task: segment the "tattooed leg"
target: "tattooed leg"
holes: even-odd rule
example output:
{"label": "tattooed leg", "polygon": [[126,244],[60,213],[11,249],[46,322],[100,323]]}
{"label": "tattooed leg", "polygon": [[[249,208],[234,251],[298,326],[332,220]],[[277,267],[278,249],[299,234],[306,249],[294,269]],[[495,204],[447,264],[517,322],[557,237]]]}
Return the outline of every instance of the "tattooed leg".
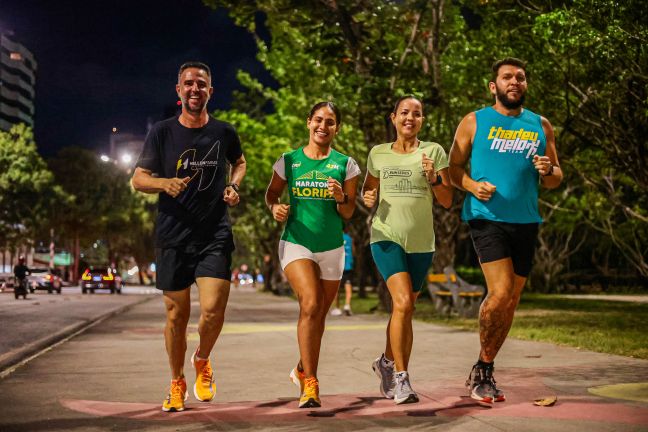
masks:
{"label": "tattooed leg", "polygon": [[505,340],[511,327],[514,315],[526,278],[521,277],[514,274],[511,260],[507,258],[500,260],[482,264],[482,269],[485,276],[488,288],[488,294],[481,306],[479,319],[480,325],[480,340],[481,346],[480,359],[485,362],[493,362]]}

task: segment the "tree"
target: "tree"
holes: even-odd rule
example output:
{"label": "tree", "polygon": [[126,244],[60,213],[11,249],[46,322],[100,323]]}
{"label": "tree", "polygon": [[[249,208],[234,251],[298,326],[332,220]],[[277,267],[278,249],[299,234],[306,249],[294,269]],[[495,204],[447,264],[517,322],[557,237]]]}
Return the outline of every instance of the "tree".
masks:
{"label": "tree", "polygon": [[47,226],[50,215],[50,211],[56,202],[64,199],[60,189],[55,186],[54,179],[45,162],[39,155],[33,137],[32,129],[23,124],[19,124],[12,127],[9,132],[0,131],[0,244],[12,249],[32,238],[36,232]]}
{"label": "tree", "polygon": [[[551,223],[541,228],[538,263],[545,266],[533,274],[532,286],[544,290],[558,289],[577,266],[595,267],[600,272],[609,272],[608,264],[635,271],[645,281],[648,276],[647,149],[648,115],[648,42],[648,3],[636,0],[621,3],[611,0],[579,0],[571,2],[532,2],[525,0],[466,0],[458,2],[413,0],[389,2],[375,0],[274,0],[246,2],[227,0],[205,0],[206,5],[226,7],[235,21],[255,35],[259,49],[258,57],[279,84],[277,89],[268,89],[244,73],[239,75],[256,105],[235,110],[239,122],[249,109],[258,125],[273,121],[278,127],[262,129],[277,143],[288,137],[290,147],[301,143],[294,131],[303,121],[305,111],[319,99],[333,100],[341,107],[346,135],[337,140],[337,146],[364,165],[369,147],[392,139],[386,119],[395,98],[408,92],[422,96],[426,106],[427,123],[420,137],[438,141],[448,150],[456,127],[463,115],[493,102],[487,88],[490,65],[497,59],[512,55],[528,60],[531,83],[526,106],[550,119],[557,133],[558,149],[566,176],[567,189],[541,192],[542,214]],[[454,262],[457,242],[468,240],[458,216],[462,194],[458,193],[452,212],[435,208],[435,228],[438,239],[435,270]],[[368,226],[354,224],[361,242],[368,243]],[[369,220],[370,214],[359,204],[356,220]],[[270,39],[261,37],[258,24],[262,18]],[[267,116],[262,108],[271,105],[275,110]],[[612,246],[617,256],[609,257],[610,251],[604,245]]]}
{"label": "tree", "polygon": [[[70,246],[75,258],[74,273],[76,278],[79,274],[79,254],[83,244],[91,244],[100,238],[108,245],[108,261],[117,263],[120,257],[132,254],[141,264],[152,259],[153,246],[152,242],[155,211],[153,207],[156,197],[146,197],[135,192],[130,185],[130,175],[113,164],[103,162],[90,150],[72,147],[62,149],[49,163],[56,179],[70,199],[66,205],[58,206],[55,217],[59,229],[71,242]],[[110,263],[96,263],[105,265]]]}

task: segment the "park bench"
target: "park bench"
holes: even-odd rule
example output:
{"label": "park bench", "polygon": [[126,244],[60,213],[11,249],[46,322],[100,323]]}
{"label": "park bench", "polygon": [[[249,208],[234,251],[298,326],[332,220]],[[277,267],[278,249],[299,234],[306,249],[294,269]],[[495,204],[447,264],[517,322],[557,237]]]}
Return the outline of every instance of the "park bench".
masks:
{"label": "park bench", "polygon": [[449,266],[444,269],[444,274],[428,274],[428,290],[436,310],[440,315],[449,316],[455,313],[459,316],[465,318],[474,318],[478,316],[480,306],[486,290],[483,286],[470,284],[459,277],[454,268]]}

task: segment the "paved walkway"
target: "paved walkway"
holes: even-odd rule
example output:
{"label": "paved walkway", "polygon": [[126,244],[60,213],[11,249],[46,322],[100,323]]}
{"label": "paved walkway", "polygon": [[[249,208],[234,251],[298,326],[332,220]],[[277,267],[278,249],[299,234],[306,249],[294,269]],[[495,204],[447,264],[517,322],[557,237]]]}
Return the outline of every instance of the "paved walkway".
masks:
{"label": "paved walkway", "polygon": [[[543,343],[508,340],[497,361],[496,379],[508,395],[508,401],[484,408],[468,398],[463,385],[477,354],[478,334],[424,323],[415,323],[415,342],[410,369],[413,385],[422,399],[418,404],[399,406],[379,395],[378,382],[369,365],[382,350],[386,316],[330,317],[324,341],[319,371],[323,408],[303,410],[297,408],[297,390],[287,378],[298,357],[295,326],[297,307],[293,300],[233,289],[223,332],[212,356],[218,388],[217,398],[211,403],[198,403],[191,394],[185,413],[162,413],[160,408],[168,383],[168,368],[162,338],[163,304],[157,296],[105,321],[24,365],[0,382],[0,431],[163,431],[272,430],[290,431],[335,430],[376,430],[397,429],[459,431],[648,431],[648,361],[595,353]],[[194,301],[189,336],[189,352],[196,347],[197,305]],[[534,407],[533,399],[556,395],[559,402],[553,407]],[[189,366],[187,375],[190,380],[194,375]]]}

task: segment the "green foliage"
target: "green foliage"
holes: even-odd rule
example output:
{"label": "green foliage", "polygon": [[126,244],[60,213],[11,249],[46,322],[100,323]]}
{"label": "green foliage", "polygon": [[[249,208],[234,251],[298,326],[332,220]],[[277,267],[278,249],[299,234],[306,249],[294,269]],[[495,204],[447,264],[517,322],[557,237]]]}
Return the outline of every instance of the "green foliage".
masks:
{"label": "green foliage", "polygon": [[34,233],[49,220],[51,209],[57,201],[64,200],[60,188],[55,187],[53,176],[43,159],[39,156],[33,137],[32,129],[23,124],[12,127],[9,132],[0,131],[0,244],[14,247],[33,237]]}
{"label": "green foliage", "polygon": [[[531,288],[544,291],[560,290],[585,273],[597,272],[606,276],[631,273],[648,280],[648,118],[648,5],[645,1],[583,0],[560,2],[505,0],[424,1],[410,0],[391,2],[366,0],[314,1],[279,0],[243,2],[227,0],[204,0],[207,5],[227,8],[236,23],[247,28],[256,38],[259,50],[258,58],[279,84],[279,89],[267,89],[244,72],[238,76],[248,91],[237,95],[237,122],[245,124],[244,113],[252,116],[256,128],[249,126],[247,142],[276,143],[266,155],[253,150],[248,158],[251,167],[262,166],[267,179],[272,172],[265,171],[283,148],[299,146],[307,136],[302,128],[309,106],[320,100],[333,100],[342,108],[344,128],[335,145],[358,160],[363,169],[369,147],[390,139],[387,116],[396,97],[412,93],[423,97],[426,107],[426,123],[420,137],[441,143],[448,151],[457,124],[466,113],[493,102],[487,88],[492,62],[510,55],[528,60],[530,82],[526,106],[548,118],[555,128],[560,161],[566,177],[560,191],[541,191],[542,214],[547,223],[542,225]],[[439,234],[435,264],[439,269],[454,262],[455,242],[468,240],[457,219],[458,205],[450,212],[435,210],[435,228]],[[249,201],[262,201],[263,178],[255,178]],[[257,34],[258,19],[264,19],[271,38],[268,42]],[[260,243],[252,228],[236,227],[249,235],[244,242]],[[367,228],[354,226],[356,237],[368,242]],[[255,217],[269,223],[263,228],[274,227],[259,207]],[[368,214],[360,205],[357,219]]]}
{"label": "green foliage", "polygon": [[[136,193],[130,185],[130,175],[126,172],[113,164],[102,162],[94,152],[82,148],[68,147],[62,149],[49,163],[56,180],[69,198],[69,202],[56,206],[55,217],[56,224],[62,235],[70,241],[78,238],[81,247],[88,247],[98,240],[105,242],[109,259],[116,260],[119,256],[132,255],[142,260],[152,258],[151,253],[156,197]],[[72,251],[75,247],[70,243],[69,247]],[[95,264],[106,265],[106,261]]]}

